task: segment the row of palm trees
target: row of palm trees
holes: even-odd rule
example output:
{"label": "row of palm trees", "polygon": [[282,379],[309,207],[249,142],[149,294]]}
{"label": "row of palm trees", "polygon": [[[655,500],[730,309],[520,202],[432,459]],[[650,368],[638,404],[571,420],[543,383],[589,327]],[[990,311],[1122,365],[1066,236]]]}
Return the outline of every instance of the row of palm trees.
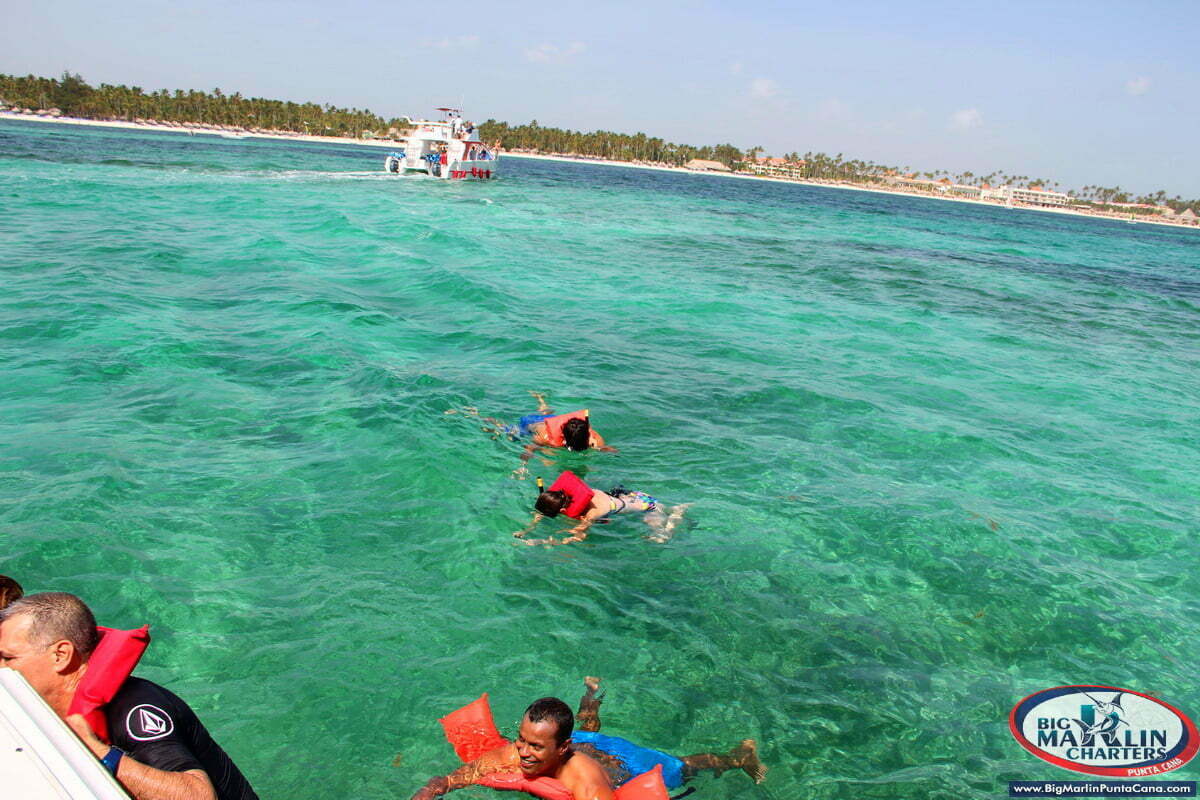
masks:
{"label": "row of palm trees", "polygon": [[226,94],[218,88],[210,92],[177,90],[148,92],[137,86],[101,84],[93,88],[78,75],[65,72],[59,80],[30,75],[25,77],[0,74],[0,105],[37,109],[55,108],[65,115],[85,118],[123,120],[151,119],[163,121],[264,129],[335,136],[360,136],[365,132],[381,134],[389,128],[388,122],[367,110],[338,108],[333,106],[244,97],[238,93]]}
{"label": "row of palm trees", "polygon": [[719,161],[732,168],[742,163],[745,157],[740,150],[729,144],[698,147],[670,142],[641,133],[625,134],[603,130],[584,132],[541,126],[534,120],[526,125],[515,125],[490,119],[479,126],[481,138],[489,142],[498,141],[504,149],[530,150],[545,153],[591,156],[605,159],[681,166],[694,159]]}
{"label": "row of palm trees", "polygon": [[[80,75],[65,71],[60,79],[0,74],[0,106],[39,109],[55,108],[67,115],[87,118],[132,120],[144,119],[336,136],[384,136],[401,132],[408,124],[400,119],[387,120],[365,109],[244,97],[239,93],[168,90],[148,92],[137,86],[101,84],[93,88]],[[744,169],[765,151],[760,145],[742,151],[730,144],[697,147],[674,143],[642,133],[628,134],[601,130],[586,132],[540,126],[536,120],[521,126],[491,119],[479,126],[481,137],[505,148],[681,166],[694,159],[718,161],[735,170]],[[784,157],[792,165],[792,174],[809,179],[872,183],[896,175],[920,176],[928,180],[948,179],[958,184],[1051,188],[1059,191],[1059,184],[1046,179],[997,171],[981,175],[937,169],[918,173],[909,166],[889,166],[836,155],[791,152]],[[1200,201],[1168,196],[1163,190],[1139,196],[1118,187],[1087,186],[1067,194],[1094,203],[1139,203],[1170,206],[1177,211],[1200,205]]]}

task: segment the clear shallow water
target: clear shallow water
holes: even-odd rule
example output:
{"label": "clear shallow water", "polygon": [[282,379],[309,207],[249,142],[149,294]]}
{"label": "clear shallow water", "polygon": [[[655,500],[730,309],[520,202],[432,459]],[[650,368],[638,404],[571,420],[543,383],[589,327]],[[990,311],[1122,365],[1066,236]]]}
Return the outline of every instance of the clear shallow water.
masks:
{"label": "clear shallow water", "polygon": [[[545,693],[576,702],[585,673],[606,678],[605,730],[682,755],[756,736],[772,772],[759,788],[737,773],[698,782],[704,798],[996,797],[1007,780],[1071,777],[1023,753],[1007,732],[1007,712],[1020,697],[1053,684],[1095,682],[1151,691],[1200,716],[1193,660],[1199,650],[1200,236],[1190,232],[870,194],[508,158],[500,182],[456,185],[383,175],[380,151],[0,122],[0,569],[35,589],[81,593],[108,625],[151,623],[156,638],[139,672],[186,697],[266,798],[404,797],[455,762],[435,719],[486,690],[502,723]],[[633,521],[596,529],[585,545],[551,550],[514,547],[509,534],[528,520],[534,487],[510,478],[520,445],[494,441],[448,409],[468,405],[507,419],[533,410],[527,390],[545,390],[560,410],[586,406],[619,455],[562,456],[538,475],[569,465],[603,487],[620,482],[693,507],[681,533],[665,547],[643,542]]]}

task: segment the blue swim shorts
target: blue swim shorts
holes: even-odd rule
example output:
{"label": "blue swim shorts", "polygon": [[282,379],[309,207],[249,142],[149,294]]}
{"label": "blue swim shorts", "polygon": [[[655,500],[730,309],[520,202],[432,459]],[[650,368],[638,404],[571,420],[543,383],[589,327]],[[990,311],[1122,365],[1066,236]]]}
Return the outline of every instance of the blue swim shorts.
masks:
{"label": "blue swim shorts", "polygon": [[618,759],[631,776],[636,776],[653,769],[655,765],[662,764],[664,781],[669,790],[683,786],[683,761],[666,753],[638,746],[622,738],[597,733],[575,730],[571,736],[575,742],[589,745]]}
{"label": "blue swim shorts", "polygon": [[515,433],[510,432],[510,435],[517,437],[526,437],[530,435],[530,430],[533,425],[541,422],[555,415],[552,413],[534,413],[525,415],[519,418],[517,425],[514,429],[511,425],[509,430],[515,430]]}

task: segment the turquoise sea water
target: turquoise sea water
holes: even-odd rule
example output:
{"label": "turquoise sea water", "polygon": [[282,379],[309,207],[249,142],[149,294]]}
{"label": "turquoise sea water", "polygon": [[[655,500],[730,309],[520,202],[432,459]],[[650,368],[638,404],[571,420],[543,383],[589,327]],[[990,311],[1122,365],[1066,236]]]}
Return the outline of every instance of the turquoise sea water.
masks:
{"label": "turquoise sea water", "polygon": [[[758,788],[739,773],[697,781],[701,798],[992,798],[1012,779],[1079,778],[1028,756],[1007,733],[1007,711],[1024,695],[1053,685],[1096,682],[1150,692],[1200,716],[1194,661],[1200,649],[1200,233],[856,192],[507,158],[500,181],[459,185],[381,173],[382,151],[0,122],[0,569],[34,590],[70,590],[88,599],[105,625],[151,624],[155,639],[139,672],[187,698],[265,798],[401,798],[456,763],[435,719],[486,690],[506,732],[530,700],[553,693],[574,705],[587,673],[606,679],[605,731],[683,755],[757,738],[771,773]],[[619,454],[561,455],[533,470],[548,479],[567,465],[603,488],[618,482],[694,507],[670,544],[649,544],[635,520],[596,528],[585,544],[551,550],[514,546],[510,533],[528,521],[534,486],[511,478],[521,446],[488,438],[472,420],[443,412],[468,405],[509,420],[534,409],[528,390],[544,390],[560,411],[585,407]]]}

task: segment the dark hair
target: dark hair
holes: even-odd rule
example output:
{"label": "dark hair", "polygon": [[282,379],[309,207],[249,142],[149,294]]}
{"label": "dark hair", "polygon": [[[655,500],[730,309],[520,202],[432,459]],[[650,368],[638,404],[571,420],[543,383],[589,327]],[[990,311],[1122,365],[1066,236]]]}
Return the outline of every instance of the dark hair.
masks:
{"label": "dark hair", "polygon": [[590,441],[590,424],[587,418],[572,418],[563,425],[562,432],[566,448],[573,451],[582,451],[588,449]]}
{"label": "dark hair", "polygon": [[525,716],[532,722],[536,723],[551,719],[556,725],[555,737],[557,744],[561,745],[571,737],[573,730],[574,716],[570,708],[562,700],[552,697],[546,697],[535,701],[525,710]]}
{"label": "dark hair", "polygon": [[0,575],[0,609],[3,609],[13,602],[20,599],[24,593],[23,589],[19,583],[14,579],[4,575]]}
{"label": "dark hair", "polygon": [[550,490],[541,492],[535,502],[535,510],[547,517],[556,517],[567,503],[567,495],[564,491],[558,490]]}
{"label": "dark hair", "polygon": [[53,592],[28,595],[12,603],[0,613],[0,623],[22,615],[28,615],[33,619],[27,636],[30,640],[40,645],[48,645],[61,640],[68,640],[85,660],[96,647],[99,637],[94,616],[86,604],[76,596],[66,593]]}

